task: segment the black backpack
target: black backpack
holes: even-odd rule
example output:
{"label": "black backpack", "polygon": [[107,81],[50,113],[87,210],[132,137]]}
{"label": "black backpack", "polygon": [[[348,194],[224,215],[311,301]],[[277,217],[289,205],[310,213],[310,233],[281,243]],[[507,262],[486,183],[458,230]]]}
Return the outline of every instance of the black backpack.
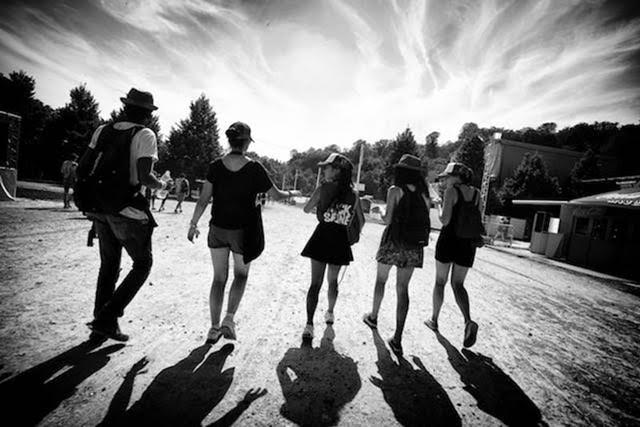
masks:
{"label": "black backpack", "polygon": [[140,185],[130,185],[130,148],[133,137],[143,126],[137,125],[127,130],[115,130],[112,123],[103,127],[94,149],[88,149],[83,156],[77,169],[77,179],[74,189],[74,201],[79,210],[85,213],[97,213],[116,214],[129,205],[145,211],[147,207],[146,199],[139,193]]}
{"label": "black backpack", "polygon": [[455,205],[456,209],[455,228],[454,227],[455,234],[458,238],[469,239],[480,242],[485,232],[480,211],[477,205],[478,191],[474,188],[474,195],[470,201],[465,200],[461,191],[457,186],[456,188],[458,196],[458,200]]}
{"label": "black backpack", "polygon": [[417,191],[409,191],[407,187],[403,187],[403,195],[394,211],[395,235],[398,244],[403,244],[411,246],[428,246],[431,226],[428,207],[423,198],[423,194]]}

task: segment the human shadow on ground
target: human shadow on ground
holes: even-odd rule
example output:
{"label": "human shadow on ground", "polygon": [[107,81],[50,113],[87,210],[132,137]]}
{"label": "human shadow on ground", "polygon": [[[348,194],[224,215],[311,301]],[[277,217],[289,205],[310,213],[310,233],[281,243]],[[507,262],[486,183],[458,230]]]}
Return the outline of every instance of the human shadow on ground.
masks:
{"label": "human shadow on ground", "polygon": [[127,410],[137,374],[142,373],[148,362],[146,358],[142,358],[131,367],[113,398],[106,415],[100,425],[107,426],[117,425],[136,426],[144,425],[163,426],[200,426],[202,421],[223,398],[231,386],[235,368],[223,369],[226,360],[235,347],[231,343],[206,356],[212,346],[205,344],[191,351],[189,355],[174,365],[163,370],[155,377],[139,399]]}
{"label": "human shadow on ground", "polygon": [[476,400],[480,409],[490,415],[511,426],[533,426],[546,425],[539,409],[514,380],[495,364],[492,359],[479,353],[464,349],[460,353],[441,333],[436,333],[437,339],[446,350],[450,364],[458,373],[462,381],[465,385],[464,389],[472,395]]}
{"label": "human shadow on ground", "polygon": [[348,356],[337,353],[334,348],[333,341],[335,334],[331,326],[326,327],[319,348],[313,348],[310,341],[303,341],[301,348],[289,348],[277,367],[277,373],[285,401],[280,410],[281,415],[299,425],[328,426],[337,424],[339,420],[339,411],[356,396],[361,387],[361,381],[358,371],[356,362]]}
{"label": "human shadow on ground", "polygon": [[267,390],[262,388],[251,389],[246,393],[244,398],[233,408],[226,414],[211,424],[206,427],[227,427],[232,426],[249,407],[251,403],[267,394]]}
{"label": "human shadow on ground", "polygon": [[401,356],[397,357],[397,364],[393,359],[383,340],[376,329],[372,331],[378,359],[376,363],[380,377],[371,377],[370,381],[382,391],[385,400],[391,408],[397,421],[401,424],[407,426],[461,426],[461,419],[445,390],[427,370],[421,360],[416,355],[412,358],[418,369],[414,369],[411,363]]}
{"label": "human shadow on ground", "polygon": [[124,344],[114,344],[98,349],[106,340],[100,339],[85,341],[51,359],[25,371],[0,383],[0,400],[5,409],[2,413],[3,419],[10,420],[15,425],[36,425],[65,400],[72,396],[76,391],[78,386],[89,377],[107,365],[110,359],[109,355],[123,348]]}

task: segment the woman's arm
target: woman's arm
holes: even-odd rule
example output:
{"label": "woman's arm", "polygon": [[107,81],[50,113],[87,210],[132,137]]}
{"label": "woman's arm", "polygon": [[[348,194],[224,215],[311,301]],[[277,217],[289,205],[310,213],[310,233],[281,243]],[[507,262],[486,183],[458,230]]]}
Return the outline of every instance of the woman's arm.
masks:
{"label": "woman's arm", "polygon": [[448,188],[445,192],[443,198],[444,199],[442,207],[440,214],[440,220],[443,227],[449,224],[451,217],[452,213],[452,209],[454,205],[457,201],[457,191],[453,188]]}
{"label": "woman's arm", "polygon": [[320,191],[321,187],[317,187],[312,194],[310,198],[306,204],[305,205],[303,209],[305,213],[309,213],[313,211],[314,208],[318,205],[320,198]]}
{"label": "woman's arm", "polygon": [[267,193],[271,198],[275,200],[279,200],[287,198],[292,196],[296,196],[300,195],[300,192],[296,190],[293,191],[289,190],[282,190],[278,189],[274,184],[268,191]]}
{"label": "woman's arm", "polygon": [[206,179],[205,181],[198,200],[196,204],[192,218],[190,224],[188,235],[188,240],[193,241],[193,236],[197,237],[199,233],[197,229],[197,225],[200,218],[204,212],[212,196],[212,183]]}
{"label": "woman's arm", "polygon": [[398,202],[402,196],[402,189],[396,186],[392,186],[388,189],[387,196],[385,214],[381,216],[387,226],[391,223],[393,217],[393,213]]}

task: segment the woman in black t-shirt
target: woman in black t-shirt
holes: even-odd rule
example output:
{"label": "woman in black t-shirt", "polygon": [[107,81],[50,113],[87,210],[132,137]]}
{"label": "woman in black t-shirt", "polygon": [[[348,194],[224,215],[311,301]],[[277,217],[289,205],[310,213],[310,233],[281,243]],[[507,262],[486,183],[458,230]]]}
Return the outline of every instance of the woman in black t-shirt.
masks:
{"label": "woman in black t-shirt", "polygon": [[[260,206],[257,202],[258,193],[267,193],[276,200],[298,194],[298,192],[282,191],[275,187],[263,166],[259,163],[248,158],[245,154],[252,140],[249,126],[241,122],[235,122],[225,132],[231,149],[229,153],[211,163],[198,201],[194,211],[187,237],[191,241],[199,235],[197,224],[213,196],[208,243],[211,253],[214,275],[210,297],[211,327],[207,336],[207,343],[214,344],[223,336],[232,340],[236,339],[234,316],[243,295],[251,262],[260,255],[264,247],[264,239]],[[229,295],[226,316],[220,324],[220,319],[228,273],[230,251],[234,259],[234,276]]]}
{"label": "woman in black t-shirt", "polygon": [[315,207],[319,223],[302,252],[302,256],[311,258],[311,284],[307,294],[307,322],[303,331],[303,339],[313,339],[313,319],[318,301],[318,297],[324,278],[325,270],[328,270],[328,309],[325,315],[325,322],[331,325],[335,321],[333,312],[338,294],[338,275],[342,266],[346,266],[353,260],[353,256],[348,239],[347,226],[354,214],[357,196],[352,188],[351,178],[353,166],[347,158],[337,153],[333,153],[323,162],[318,165],[324,168],[324,175],[326,182],[316,189],[305,206],[304,211],[309,214]]}

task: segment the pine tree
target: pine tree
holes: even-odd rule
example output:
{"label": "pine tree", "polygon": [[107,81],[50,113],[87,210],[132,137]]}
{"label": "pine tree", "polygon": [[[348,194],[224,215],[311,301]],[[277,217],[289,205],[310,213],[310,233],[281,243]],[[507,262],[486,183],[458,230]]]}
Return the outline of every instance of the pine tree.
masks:
{"label": "pine tree", "polygon": [[473,176],[470,184],[480,189],[484,170],[484,141],[477,135],[475,135],[463,140],[461,144],[454,154],[452,160],[456,162],[462,163],[468,167],[473,171]]}
{"label": "pine tree", "polygon": [[204,178],[207,172],[209,163],[222,154],[219,142],[219,133],[216,114],[212,107],[208,98],[203,94],[190,104],[190,112],[189,117],[180,121],[176,127],[172,129],[167,141],[167,151],[168,157],[159,170],[167,168],[172,170],[173,174],[185,173],[190,181]]}
{"label": "pine tree", "polygon": [[590,189],[583,184],[580,180],[598,178],[600,177],[600,173],[597,156],[594,150],[588,149],[577,163],[574,166],[570,174],[569,188],[566,189],[565,194],[570,198],[576,198],[595,192],[595,188]]}
{"label": "pine tree", "polygon": [[437,141],[440,135],[440,132],[432,132],[426,136],[425,141],[425,156],[429,159],[434,159],[438,157],[438,148]]}
{"label": "pine tree", "polygon": [[82,154],[87,146],[92,134],[99,125],[101,121],[99,115],[99,107],[97,102],[90,91],[89,91],[84,84],[70,90],[70,102],[63,107],[60,112],[60,118],[64,127],[63,141],[65,156],[71,153]]}
{"label": "pine tree", "polygon": [[514,172],[513,176],[505,180],[498,194],[503,205],[509,206],[512,200],[517,199],[556,198],[560,195],[560,187],[557,178],[550,176],[546,165],[542,157],[537,153],[526,153],[522,161]]}

